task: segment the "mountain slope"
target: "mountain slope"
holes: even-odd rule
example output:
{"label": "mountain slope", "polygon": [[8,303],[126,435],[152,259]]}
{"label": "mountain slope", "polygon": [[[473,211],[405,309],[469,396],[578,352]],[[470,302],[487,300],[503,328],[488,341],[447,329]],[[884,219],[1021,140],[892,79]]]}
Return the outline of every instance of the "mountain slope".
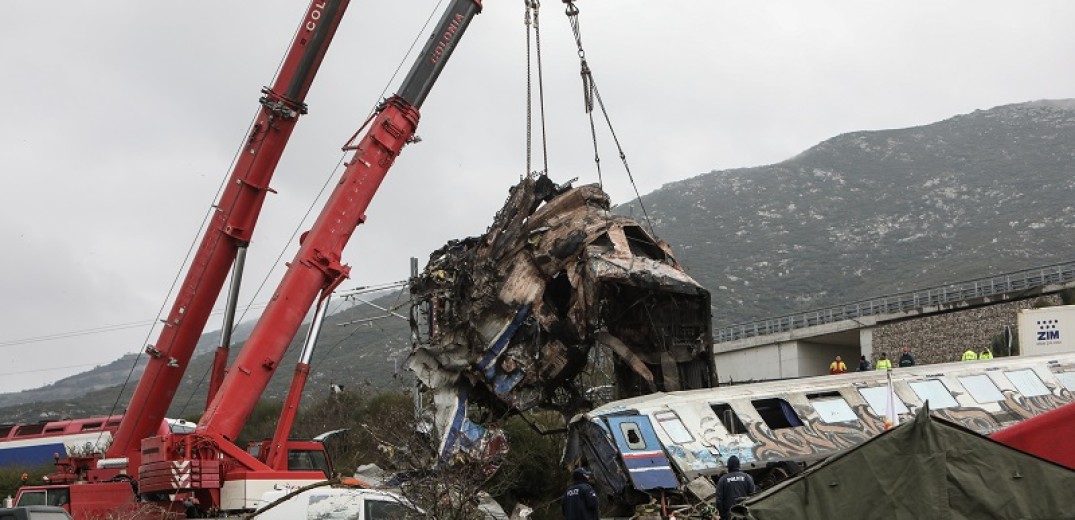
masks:
{"label": "mountain slope", "polygon": [[[336,300],[330,309],[334,313],[326,318],[311,363],[311,369],[304,396],[327,395],[331,384],[341,384],[350,389],[362,386],[381,388],[400,387],[410,381],[409,375],[399,376],[399,368],[410,347],[409,326],[404,320],[373,307]],[[128,355],[112,363],[62,380],[42,388],[17,393],[0,395],[0,423],[35,422],[39,420],[121,413],[128,403],[144,364],[140,363],[129,384],[121,391],[121,386],[131,368],[135,356]],[[220,334],[216,331],[204,334],[169,410],[169,416],[187,418],[199,415],[205,406],[208,372]],[[281,401],[285,397],[307,328],[305,324],[296,336],[263,395],[263,399]],[[395,313],[406,315],[408,302],[406,293],[394,292],[373,301],[383,307],[391,309],[404,306]],[[253,325],[245,323],[238,327],[230,357],[234,360]]]}
{"label": "mountain slope", "polygon": [[[958,116],[930,125],[905,129],[849,133],[828,140],[785,162],[768,166],[712,172],[666,186],[642,198],[658,234],[670,243],[691,274],[713,291],[715,322],[726,324],[796,312],[896,292],[1069,260],[1075,255],[1072,232],[1075,227],[1075,100],[1008,105]],[[631,204],[621,210],[638,213]]]}
{"label": "mountain slope", "polygon": [[[784,162],[761,167],[716,171],[667,185],[642,198],[658,235],[670,243],[691,275],[712,291],[715,323],[721,325],[791,313],[913,289],[1071,260],[1075,255],[1075,100],[1033,102],[997,107],[914,128],[849,133],[829,139]],[[369,306],[354,306],[329,317],[315,355],[307,395],[328,391],[329,383],[382,387],[403,387],[410,378],[395,376],[410,343],[407,322]],[[133,382],[119,398],[118,389],[134,360],[128,358],[40,389],[0,396],[0,421],[37,420],[42,414],[76,416],[107,413],[115,403],[126,404]],[[204,403],[204,380],[212,356],[202,354],[193,359],[170,415],[186,417],[199,413]],[[283,399],[305,329],[301,330],[265,394],[265,399]],[[405,302],[406,294],[390,294],[377,302],[392,309]],[[204,335],[198,351],[210,353],[220,335],[216,332]],[[642,215],[636,205],[625,204],[618,211]]]}

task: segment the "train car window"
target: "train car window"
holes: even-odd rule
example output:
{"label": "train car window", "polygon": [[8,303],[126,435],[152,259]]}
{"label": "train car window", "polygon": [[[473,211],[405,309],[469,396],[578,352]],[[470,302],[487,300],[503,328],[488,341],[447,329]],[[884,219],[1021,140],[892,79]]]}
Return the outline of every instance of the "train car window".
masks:
{"label": "train car window", "polygon": [[986,374],[959,377],[958,380],[976,402],[985,404],[1004,400],[1004,396],[997,387]]}
{"label": "train car window", "polygon": [[1003,372],[1008,378],[1019,393],[1026,397],[1040,396],[1051,394],[1046,386],[1032,369]]}
{"label": "train car window", "polygon": [[[365,519],[372,520],[391,520],[412,519],[422,518],[420,512],[400,502],[395,502],[372,500],[365,500]],[[309,518],[324,518],[320,516],[315,517],[311,515]]]}
{"label": "train car window", "polygon": [[15,437],[23,436],[40,434],[43,430],[45,425],[44,423],[37,423],[39,424],[23,425],[18,427],[15,433]]}
{"label": "train car window", "polygon": [[823,422],[828,423],[855,422],[858,418],[848,403],[835,392],[830,392],[838,395],[830,396],[823,394],[815,394],[823,397],[811,398],[808,396],[809,403],[813,406],[819,417]]}
{"label": "train car window", "polygon": [[624,422],[620,424],[620,429],[626,442],[631,450],[645,450],[647,447],[637,423],[629,422]]}
{"label": "train car window", "polygon": [[693,438],[680,419],[673,411],[666,411],[653,414],[660,426],[673,442],[680,443],[693,442]]}
{"label": "train car window", "polygon": [[666,256],[663,250],[651,240],[641,227],[637,226],[624,226],[623,231],[624,235],[628,242],[630,250],[634,255],[648,258],[659,261],[665,261]]}
{"label": "train car window", "polygon": [[[1071,391],[1075,391],[1075,372],[1061,372],[1059,373],[1054,373],[1054,377],[1066,388]],[[0,432],[0,438],[4,435]]]}
{"label": "train car window", "polygon": [[13,425],[8,425],[10,426],[6,426],[0,427],[0,438],[6,438],[11,432],[14,427]]}
{"label": "train car window", "polygon": [[[877,417],[881,417],[885,416],[887,399],[889,394],[889,390],[888,386],[878,386],[880,387],[860,388],[859,391],[860,395],[866,400]],[[895,396],[894,402],[897,414],[904,414],[908,413],[908,409],[899,397]]]}
{"label": "train car window", "polygon": [[931,380],[909,382],[908,384],[923,403],[928,402],[930,409],[935,410],[959,407],[959,404],[940,380],[930,379]]}
{"label": "train car window", "polygon": [[711,408],[727,430],[733,434],[738,434],[745,433],[746,429],[736,413],[731,409],[730,404],[722,403],[712,404]]}
{"label": "train car window", "polygon": [[45,435],[46,434],[63,433],[65,429],[64,425],[48,427],[44,430]]}
{"label": "train car window", "polygon": [[771,398],[751,401],[757,411],[765,423],[771,430],[803,426],[803,423],[789,403],[783,399],[777,398]]}
{"label": "train car window", "polygon": [[98,422],[93,422],[91,423],[84,423],[81,428],[82,431],[101,429],[102,423]]}

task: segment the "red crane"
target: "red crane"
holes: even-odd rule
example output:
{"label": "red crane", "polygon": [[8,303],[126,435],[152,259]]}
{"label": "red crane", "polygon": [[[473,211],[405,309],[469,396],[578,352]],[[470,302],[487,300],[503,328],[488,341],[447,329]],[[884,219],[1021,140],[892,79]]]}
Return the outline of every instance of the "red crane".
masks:
{"label": "red crane", "polygon": [[[324,480],[332,470],[321,447],[286,439],[309,368],[309,354],[305,351],[296,370],[285,411],[273,441],[257,445],[251,454],[233,443],[275,371],[312,304],[324,301],[349,274],[349,267],[342,263],[342,251],[357,226],[365,221],[365,211],[396,157],[413,136],[419,120],[419,109],[473,17],[481,11],[481,0],[453,0],[397,93],[381,105],[366,126],[369,130],[359,142],[344,148],[354,151],[340,180],[311,229],[301,239],[301,247],[236,360],[232,364],[193,433],[171,433],[153,437],[143,424],[168,407],[154,400],[170,400],[178,383],[158,383],[171,365],[185,365],[191,352],[176,352],[176,334],[166,331],[168,348],[151,351],[161,361],[155,371],[144,376],[127,415],[138,418],[121,430],[120,446],[108,453],[128,457],[130,468],[137,468],[138,498],[177,513],[184,510],[199,516],[252,510],[265,492],[282,485],[293,487]],[[75,487],[100,490],[93,511],[86,515],[121,511],[133,501],[131,494],[99,483]],[[224,242],[224,235],[239,243],[247,238],[252,221],[222,218],[208,242]],[[169,317],[169,330],[191,320],[192,305],[205,297],[192,290],[183,293]],[[244,203],[248,206],[259,206],[267,186],[244,177],[231,187],[235,197],[250,194],[257,197]],[[209,306],[199,312],[203,326]],[[141,450],[132,449],[137,442]]]}
{"label": "red crane", "polygon": [[[299,117],[306,112],[305,97],[350,0],[312,0],[273,86],[265,89],[260,100],[261,108],[218,203],[213,217],[196,253],[156,343],[145,348],[150,355],[147,366],[132,396],[119,430],[107,453],[107,457],[127,457],[131,468],[137,467],[141,440],[156,431],[172,401],[196,345],[236,257],[249,243],[266,194],[271,190],[269,183]],[[217,371],[222,370],[223,362],[217,361]]]}
{"label": "red crane", "polygon": [[[130,483],[121,480],[140,464],[142,439],[156,434],[170,405],[230,269],[236,267],[228,315],[233,313],[242,259],[250,241],[273,174],[298,119],[307,112],[305,98],[350,0],[312,0],[272,86],[263,88],[259,112],[232,170],[229,178],[156,343],[145,347],[150,358],[105,457],[74,457],[57,463],[59,472],[51,477],[54,485],[21,489],[36,496],[55,495],[46,499],[51,503],[67,502],[77,518],[90,518],[117,509],[119,503],[133,503]],[[219,383],[227,357],[227,333],[231,326],[226,324],[225,338],[218,352],[212,380]],[[91,487],[65,485],[85,481],[99,483]],[[216,386],[211,384],[210,397]]]}
{"label": "red crane", "polygon": [[237,437],[310,308],[318,298],[328,295],[348,276],[349,267],[341,263],[342,252],[356,227],[365,221],[365,211],[395,159],[413,136],[419,120],[419,109],[471,19],[481,10],[480,0],[455,0],[441,18],[436,31],[425,47],[398,92],[383,104],[368,126],[369,130],[357,145],[345,147],[355,151],[340,180],[311,229],[302,237],[300,249],[292,261],[270,302],[246,342],[246,346],[232,365],[220,389],[198,424],[198,433],[232,439]]}
{"label": "red crane", "polygon": [[205,512],[251,510],[264,492],[282,483],[297,487],[325,479],[324,475],[306,468],[300,469],[289,462],[310,460],[304,450],[293,451],[292,443],[286,440],[296,403],[308,370],[309,354],[302,355],[278,431],[271,445],[255,457],[233,444],[278,366],[311,306],[327,297],[348,275],[350,268],[342,263],[342,251],[358,225],[365,221],[365,210],[403,147],[412,139],[419,120],[419,109],[473,17],[481,11],[480,0],[453,0],[396,94],[383,103],[365,127],[368,131],[357,144],[344,147],[355,152],[313,226],[301,239],[301,246],[270,301],[193,433],[147,438],[142,445],[142,453],[155,453],[151,460],[147,457],[139,471],[139,492],[172,497],[187,494]]}

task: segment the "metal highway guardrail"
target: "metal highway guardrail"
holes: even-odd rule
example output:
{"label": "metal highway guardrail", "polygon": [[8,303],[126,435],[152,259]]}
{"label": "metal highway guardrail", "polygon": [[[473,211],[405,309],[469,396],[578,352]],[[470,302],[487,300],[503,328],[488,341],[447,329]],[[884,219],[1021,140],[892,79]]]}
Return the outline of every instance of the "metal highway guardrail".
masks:
{"label": "metal highway guardrail", "polygon": [[719,343],[788,331],[862,317],[916,310],[925,307],[936,306],[1031,289],[1052,284],[1066,283],[1075,280],[1075,261],[1048,266],[1039,267],[987,278],[950,284],[927,289],[907,292],[800,313],[731,325],[714,330],[714,342]]}

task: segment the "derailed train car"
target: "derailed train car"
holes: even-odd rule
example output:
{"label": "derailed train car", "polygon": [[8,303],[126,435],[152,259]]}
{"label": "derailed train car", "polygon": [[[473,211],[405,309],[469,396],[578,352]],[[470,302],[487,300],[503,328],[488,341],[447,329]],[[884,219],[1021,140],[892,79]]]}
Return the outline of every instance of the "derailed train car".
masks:
{"label": "derailed train car", "polygon": [[[725,470],[724,462],[734,454],[762,487],[779,481],[809,464],[862,443],[882,431],[890,389],[884,370],[650,395],[608,403],[571,420],[567,455],[569,460],[587,465],[593,472],[598,489],[609,501],[626,506],[645,502],[655,497],[685,504],[710,501],[714,491],[711,480]],[[907,420],[928,400],[932,414],[986,434],[1075,401],[1075,354],[1064,354],[930,365],[897,369],[891,372],[895,406],[901,420]]]}
{"label": "derailed train car", "polygon": [[596,349],[605,352],[610,361],[608,383],[618,399],[655,392],[705,388],[717,382],[710,349],[712,344],[710,293],[685,273],[667,246],[632,219],[612,213],[608,196],[596,185],[557,185],[545,176],[528,176],[510,190],[509,198],[484,235],[451,242],[432,254],[423,272],[412,281],[412,326],[416,341],[409,364],[421,382],[433,391],[436,410],[435,426],[443,459],[460,451],[486,451],[490,433],[467,416],[467,404],[477,404],[497,417],[538,408],[553,409],[568,417],[593,407],[591,396],[578,378],[586,370],[591,370]]}

